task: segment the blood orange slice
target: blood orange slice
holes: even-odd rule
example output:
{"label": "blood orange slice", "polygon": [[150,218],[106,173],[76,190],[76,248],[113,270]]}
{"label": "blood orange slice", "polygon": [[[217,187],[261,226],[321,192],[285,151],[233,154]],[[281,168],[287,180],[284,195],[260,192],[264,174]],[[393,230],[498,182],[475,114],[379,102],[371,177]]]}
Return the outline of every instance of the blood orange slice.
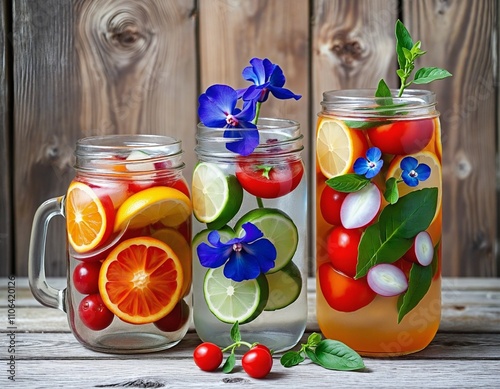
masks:
{"label": "blood orange slice", "polygon": [[98,196],[91,187],[81,182],[74,181],[70,185],[66,196],[65,209],[68,239],[72,247],[76,252],[81,253],[87,252],[96,248],[99,244],[107,239],[112,232],[114,219],[114,209],[113,204],[109,196]]}
{"label": "blood orange slice", "polygon": [[181,263],[174,251],[165,243],[150,237],[139,237],[126,240],[119,244],[108,256],[102,265],[99,276],[99,290],[104,303],[108,309],[125,322],[136,324],[144,324],[154,322],[170,313],[180,299],[183,286],[183,273]]}

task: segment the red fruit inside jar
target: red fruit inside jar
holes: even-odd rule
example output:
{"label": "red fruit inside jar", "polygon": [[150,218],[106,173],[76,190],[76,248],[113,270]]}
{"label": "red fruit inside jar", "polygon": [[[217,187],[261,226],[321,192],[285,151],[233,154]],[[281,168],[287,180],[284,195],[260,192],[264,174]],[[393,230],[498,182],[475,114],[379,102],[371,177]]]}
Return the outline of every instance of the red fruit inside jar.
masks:
{"label": "red fruit inside jar", "polygon": [[335,269],[351,277],[355,276],[356,272],[358,253],[358,246],[363,232],[359,229],[347,229],[341,226],[334,227],[327,238],[327,250],[330,261]]}
{"label": "red fruit inside jar", "polygon": [[341,207],[343,201],[347,195],[347,193],[339,192],[326,185],[321,194],[320,201],[320,206],[321,214],[326,222],[333,225],[340,225],[341,223],[340,213]]}

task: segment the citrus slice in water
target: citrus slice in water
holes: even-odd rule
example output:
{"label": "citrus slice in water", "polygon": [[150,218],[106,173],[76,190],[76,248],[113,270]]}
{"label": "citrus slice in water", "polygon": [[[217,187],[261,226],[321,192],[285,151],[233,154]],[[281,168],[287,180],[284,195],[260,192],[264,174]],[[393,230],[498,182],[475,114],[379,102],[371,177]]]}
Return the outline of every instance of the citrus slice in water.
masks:
{"label": "citrus slice in water", "polygon": [[156,239],[149,237],[140,237],[126,240],[119,244],[108,256],[102,264],[99,276],[99,291],[104,303],[108,309],[125,322],[136,324],[152,323],[169,314],[180,299],[183,285],[183,274],[181,262],[171,248],[166,244]]}
{"label": "citrus slice in water", "polygon": [[209,269],[205,275],[203,289],[205,300],[210,311],[221,321],[227,323],[234,323],[237,321],[241,324],[247,323],[253,320],[262,313],[267,303],[269,290],[267,281],[264,275],[261,275],[255,279],[236,282],[224,276],[223,271],[223,266],[213,269]]}
{"label": "citrus slice in water", "polygon": [[235,226],[235,233],[238,235],[243,232],[242,225],[247,222],[251,222],[262,231],[264,237],[270,240],[276,248],[277,254],[274,267],[269,270],[268,273],[276,272],[286,266],[292,259],[296,251],[299,241],[298,230],[291,218],[281,210],[270,208],[261,208],[253,210],[242,216]]}
{"label": "citrus slice in water", "polygon": [[170,187],[158,186],[142,190],[134,194],[124,201],[117,211],[114,228],[115,233],[127,227],[131,229],[138,229],[160,221],[164,225],[168,227],[180,225],[190,216],[192,208],[190,199],[185,194],[178,190]]}
{"label": "citrus slice in water", "polygon": [[355,160],[359,157],[364,157],[368,146],[366,138],[363,131],[349,128],[341,121],[330,118],[321,118],[318,123],[316,141],[316,159],[322,173],[326,178],[330,178],[339,175],[345,174],[352,171]]}
{"label": "citrus slice in water", "polygon": [[287,266],[278,271],[271,274],[265,274],[269,285],[269,295],[267,304],[264,311],[272,311],[284,308],[296,301],[299,296],[302,289],[302,277],[299,269],[293,262],[289,262]]}
{"label": "citrus slice in water", "polygon": [[104,196],[98,197],[91,187],[83,183],[74,181],[70,185],[67,192],[65,203],[65,210],[68,240],[74,250],[79,253],[84,253],[94,249],[102,242],[106,240],[112,232],[112,228],[114,212],[113,204],[109,196]]}
{"label": "citrus slice in water", "polygon": [[241,205],[243,197],[243,189],[234,175],[226,174],[213,163],[202,162],[197,165],[193,173],[192,186],[193,210],[195,216],[201,223],[207,223],[210,229],[219,229],[228,223],[237,213]]}

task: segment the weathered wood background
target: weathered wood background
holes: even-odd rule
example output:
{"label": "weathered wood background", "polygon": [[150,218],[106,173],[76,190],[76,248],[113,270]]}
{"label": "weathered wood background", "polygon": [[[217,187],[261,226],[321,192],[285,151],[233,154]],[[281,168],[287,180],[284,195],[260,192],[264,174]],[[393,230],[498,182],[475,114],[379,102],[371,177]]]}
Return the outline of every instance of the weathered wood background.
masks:
{"label": "weathered wood background", "polygon": [[[443,131],[444,220],[443,274],[450,276],[497,276],[497,197],[498,79],[499,5],[496,0],[90,0],[3,0],[0,14],[0,274],[26,275],[30,228],[35,209],[46,199],[64,193],[72,177],[72,153],[77,138],[94,134],[135,133],[169,134],[183,139],[188,179],[194,164],[194,135],[197,118],[197,96],[213,83],[225,83],[242,88],[241,71],[252,57],[267,57],[284,68],[288,87],[304,97],[297,102],[271,100],[263,106],[263,115],[287,117],[300,121],[307,143],[311,141],[323,91],[336,88],[374,87],[381,76],[397,87],[393,28],[398,16],[428,52],[419,64],[444,67],[454,74],[453,78],[431,84],[430,88],[437,93]],[[52,222],[49,232],[47,273],[50,277],[65,274],[63,219]],[[310,167],[310,147],[306,148],[305,159]]]}

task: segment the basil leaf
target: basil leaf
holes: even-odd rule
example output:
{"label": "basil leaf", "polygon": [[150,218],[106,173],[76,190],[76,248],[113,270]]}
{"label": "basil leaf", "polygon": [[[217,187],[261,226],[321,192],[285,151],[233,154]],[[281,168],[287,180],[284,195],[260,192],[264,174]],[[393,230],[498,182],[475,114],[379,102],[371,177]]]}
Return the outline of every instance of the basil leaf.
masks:
{"label": "basil leaf", "polygon": [[222,369],[223,373],[231,373],[235,365],[235,360],[236,362],[235,356],[236,355],[232,352],[228,357],[224,364]]}
{"label": "basil leaf", "polygon": [[387,121],[382,122],[380,121],[364,121],[344,120],[345,124],[352,129],[353,129],[363,130],[368,129],[390,123]]}
{"label": "basil leaf", "polygon": [[325,339],[320,342],[316,348],[314,353],[317,359],[317,363],[321,365],[322,367],[333,370],[341,370],[345,371],[350,370],[357,370],[365,368],[364,362],[363,361],[359,354],[341,342],[329,339]]}
{"label": "basil leaf", "polygon": [[295,366],[299,364],[305,360],[305,358],[301,353],[294,351],[289,351],[282,355],[280,359],[281,364],[285,367],[287,368]]}
{"label": "basil leaf", "polygon": [[398,300],[398,323],[400,323],[404,316],[417,306],[417,305],[425,295],[429,289],[432,279],[432,270],[431,266],[422,266],[418,264],[413,264],[410,271],[407,291]]}
{"label": "basil leaf", "polygon": [[309,335],[307,343],[308,346],[313,347],[317,346],[317,343],[318,345],[322,338],[323,337],[319,334],[314,332],[310,335]]}
{"label": "basil leaf", "polygon": [[379,97],[381,99],[376,99],[377,103],[378,104],[383,106],[388,105],[393,105],[392,93],[391,93],[390,89],[386,83],[383,79],[381,79],[378,84],[375,94],[375,97]]}
{"label": "basil leaf", "polygon": [[370,179],[360,175],[351,173],[350,173],[339,176],[333,177],[327,180],[326,184],[336,191],[347,193],[356,192],[362,189],[370,183]]}
{"label": "basil leaf", "polygon": [[318,359],[313,348],[311,348],[307,347],[305,350],[306,353],[309,358],[312,362],[321,366],[321,364]]}
{"label": "basil leaf", "polygon": [[386,182],[386,188],[384,192],[384,197],[388,203],[393,204],[397,202],[399,197],[399,193],[397,185],[397,179],[393,177],[390,177]]}
{"label": "basil leaf", "polygon": [[432,272],[432,276],[433,278],[436,274],[439,268],[439,251],[441,244],[441,239],[436,245],[434,248],[434,252],[433,259],[431,264]]}
{"label": "basil leaf", "polygon": [[237,320],[233,325],[230,331],[230,336],[234,343],[239,342],[241,341],[241,335],[239,329],[239,324]]}
{"label": "basil leaf", "polygon": [[396,41],[396,48],[399,66],[402,70],[405,68],[407,62],[403,51],[403,47],[411,51],[414,45],[410,34],[404,25],[400,20],[397,20],[395,29]]}
{"label": "basil leaf", "polygon": [[418,70],[415,74],[414,78],[413,83],[418,84],[424,84],[432,82],[432,81],[447,78],[453,75],[446,70],[441,68],[435,67],[425,67]]}

